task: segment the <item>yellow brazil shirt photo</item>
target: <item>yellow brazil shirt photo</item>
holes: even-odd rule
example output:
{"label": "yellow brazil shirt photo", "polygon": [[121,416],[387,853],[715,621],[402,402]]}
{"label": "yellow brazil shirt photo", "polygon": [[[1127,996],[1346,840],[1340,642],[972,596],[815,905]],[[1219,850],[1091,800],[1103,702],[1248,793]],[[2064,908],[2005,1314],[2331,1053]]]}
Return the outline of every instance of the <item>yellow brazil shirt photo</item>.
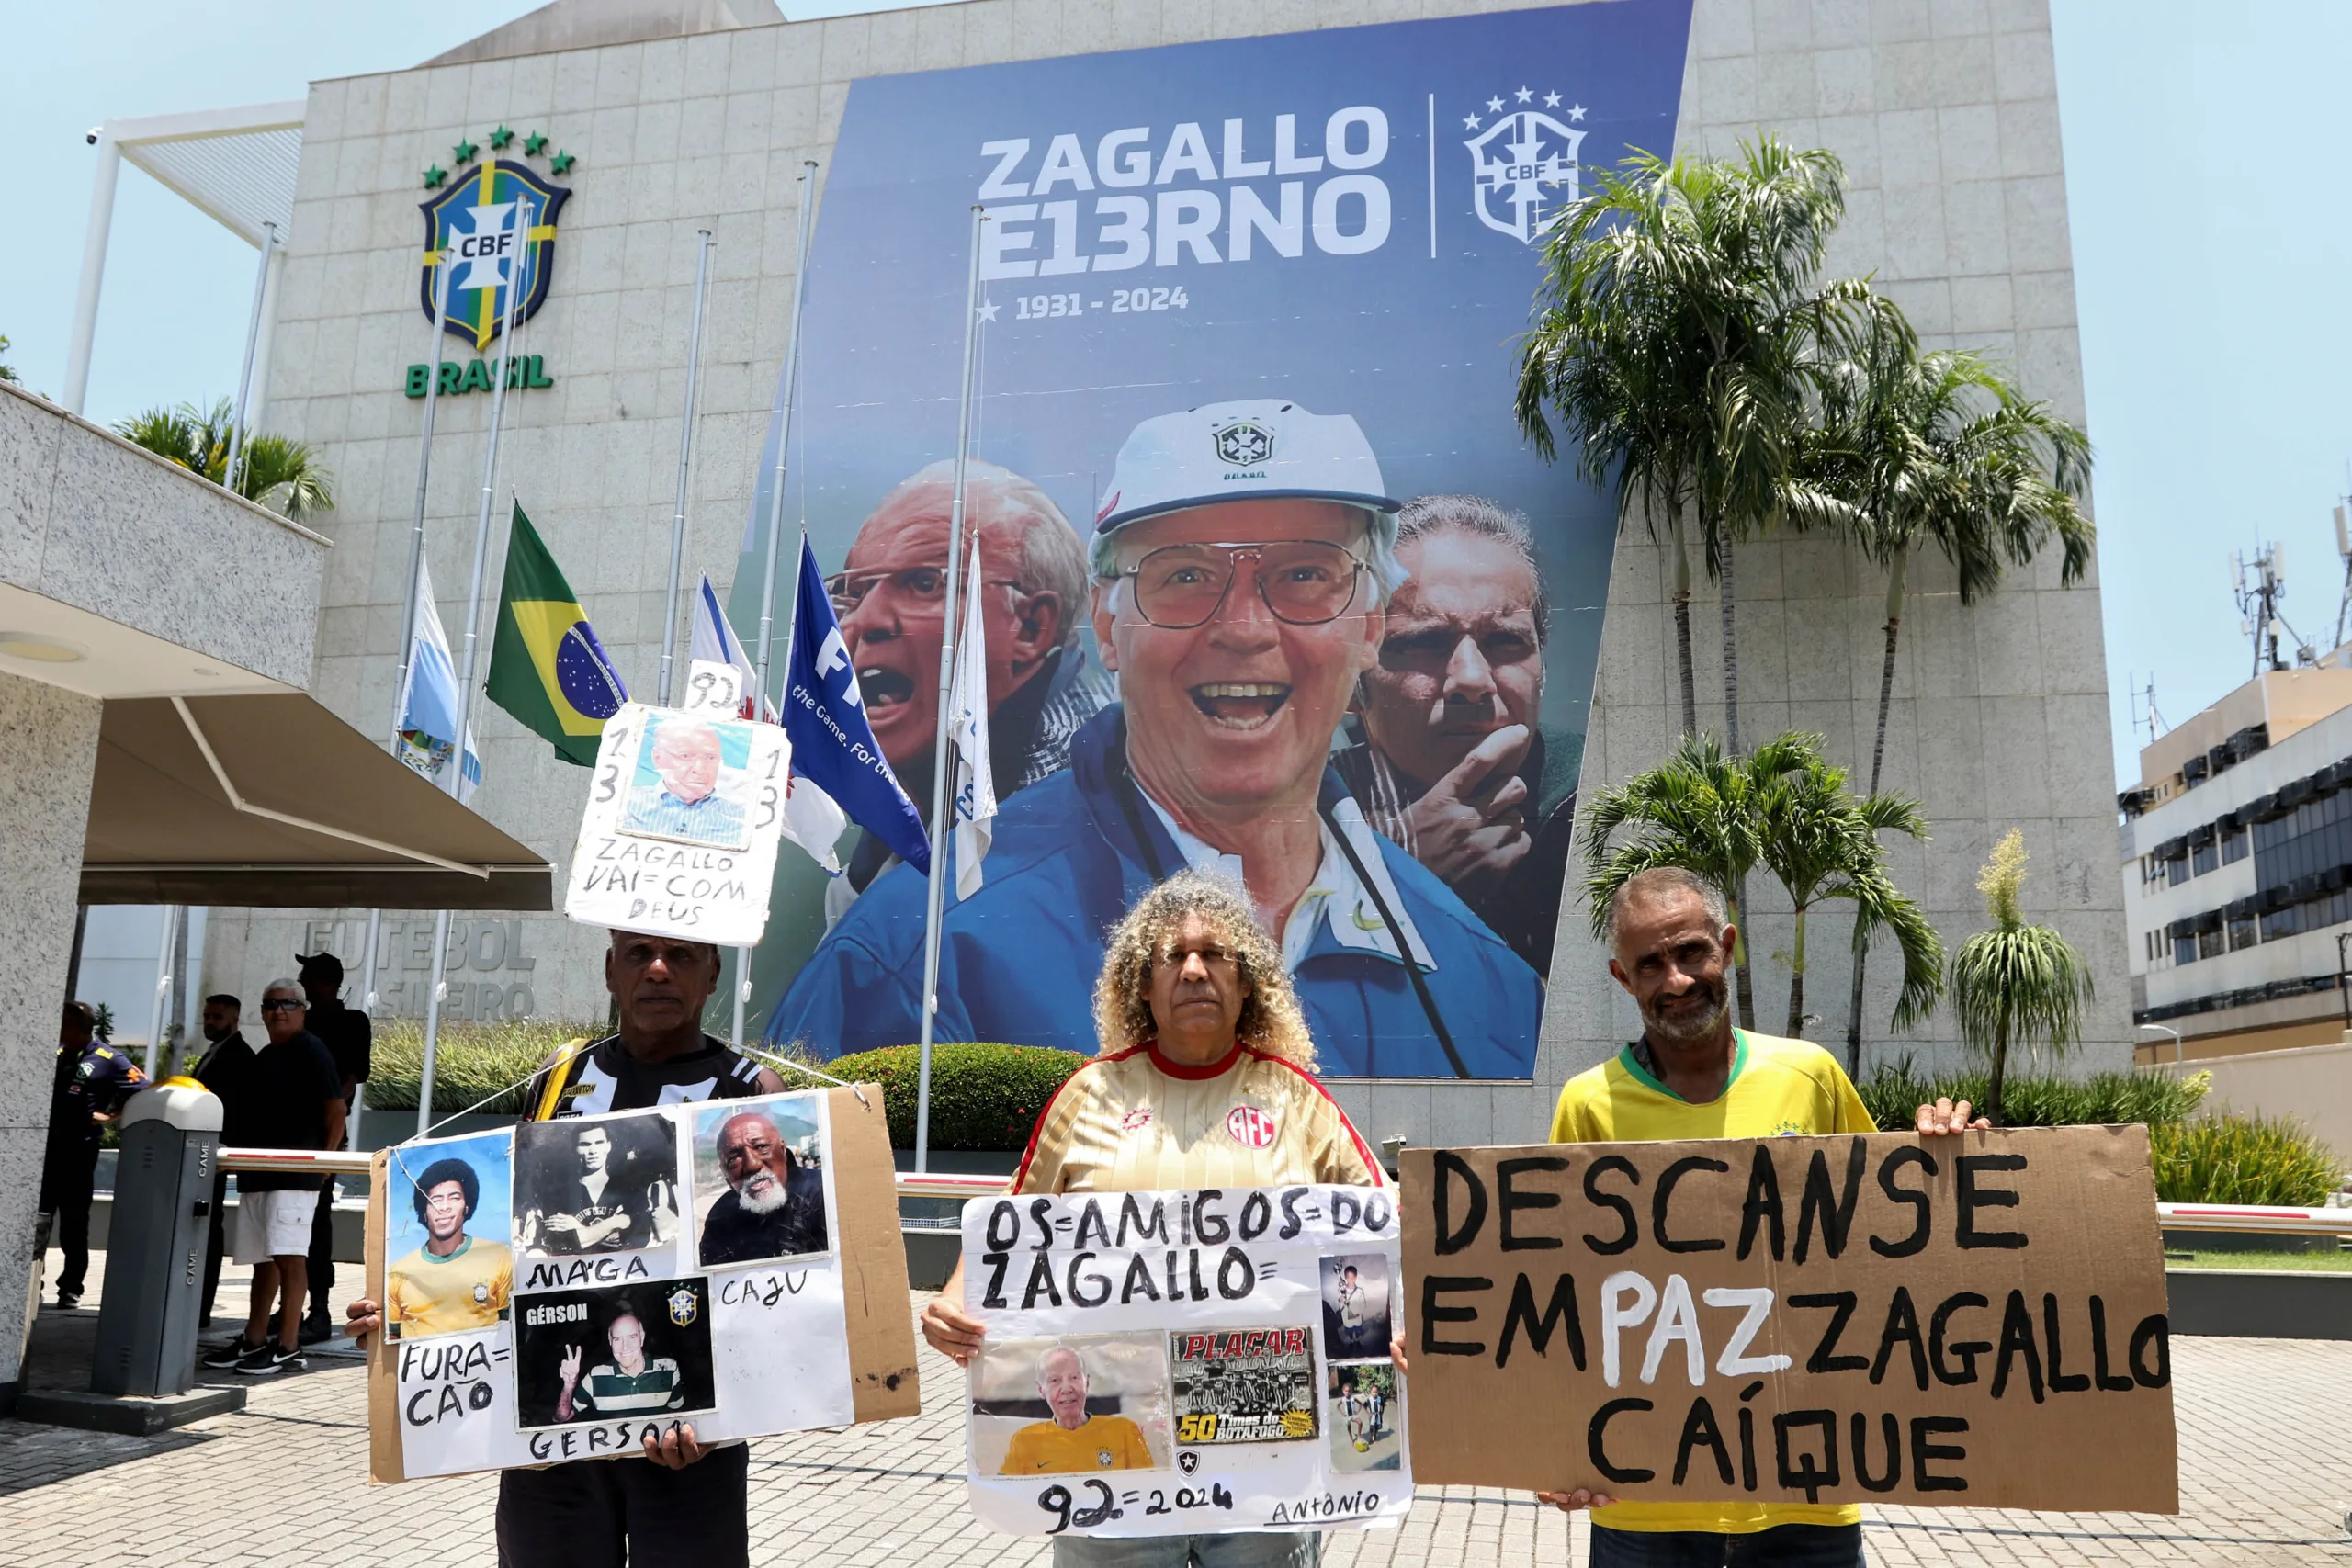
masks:
{"label": "yellow brazil shirt photo", "polygon": [[448,1258],[436,1258],[421,1248],[394,1262],[387,1271],[386,1316],[397,1334],[437,1334],[487,1327],[498,1322],[510,1304],[513,1284],[513,1255],[505,1244],[468,1236]]}
{"label": "yellow brazil shirt photo", "polygon": [[[1877,1125],[1844,1071],[1826,1051],[1808,1042],[1759,1034],[1736,1030],[1736,1049],[1730,1078],[1718,1099],[1702,1104],[1684,1101],[1639,1064],[1630,1045],[1607,1063],[1577,1075],[1564,1086],[1550,1134],[1554,1143],[1646,1142],[1876,1132]],[[1614,1529],[1642,1532],[1685,1531],[1744,1535],[1784,1524],[1845,1525],[1860,1522],[1859,1506],[1725,1503],[1619,1503],[1592,1511],[1594,1523]]]}
{"label": "yellow brazil shirt photo", "polygon": [[1009,1475],[1066,1473],[1103,1470],[1150,1469],[1155,1464],[1138,1425],[1127,1417],[1096,1415],[1073,1430],[1050,1420],[1035,1423],[1014,1433],[999,1473]]}

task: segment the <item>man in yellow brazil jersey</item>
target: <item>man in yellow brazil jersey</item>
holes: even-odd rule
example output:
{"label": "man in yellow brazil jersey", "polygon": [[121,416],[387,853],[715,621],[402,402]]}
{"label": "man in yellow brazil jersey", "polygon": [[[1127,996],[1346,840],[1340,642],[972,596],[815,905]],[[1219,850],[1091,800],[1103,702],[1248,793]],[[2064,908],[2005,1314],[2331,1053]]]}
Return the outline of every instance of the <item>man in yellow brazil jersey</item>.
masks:
{"label": "man in yellow brazil jersey", "polygon": [[480,1179],[470,1162],[451,1156],[434,1162],[416,1178],[412,1190],[415,1213],[428,1233],[423,1246],[393,1263],[387,1271],[385,1320],[401,1337],[489,1327],[500,1320],[508,1309],[513,1285],[513,1258],[506,1244],[468,1235],[466,1225],[480,1203]]}
{"label": "man in yellow brazil jersey", "polygon": [[[1877,1124],[1831,1055],[1806,1042],[1752,1033],[1735,1027],[1726,1006],[1725,967],[1735,937],[1721,895],[1688,871],[1659,869],[1638,874],[1623,885],[1610,905],[1606,928],[1611,976],[1639,1005],[1645,1032],[1612,1060],[1572,1077],[1561,1092],[1550,1137],[1556,1143],[1659,1141],[1875,1132]],[[1564,1509],[1593,1508],[1590,1568],[1862,1568],[1864,1558],[1858,1506],[1616,1502],[1607,1495],[1577,1488],[1538,1495]],[[1917,1108],[1915,1128],[1922,1134],[1958,1134],[1990,1123],[1970,1120],[1971,1105],[1945,1100]]]}
{"label": "man in yellow brazil jersey", "polygon": [[[1111,934],[1092,1004],[1101,1051],[1067,1081],[1042,1112],[1011,1190],[1015,1193],[1111,1192],[1314,1183],[1381,1186],[1385,1178],[1356,1130],[1313,1074],[1314,1046],[1279,950],[1256,920],[1241,886],[1211,874],[1183,871],[1144,895]],[[1099,1541],[1055,1537],[1055,1568],[1318,1568],[1322,1538],[1312,1531],[1275,1531]],[[979,1352],[985,1325],[966,1312],[961,1264],[921,1319],[927,1342],[963,1365]]]}
{"label": "man in yellow brazil jersey", "polygon": [[1037,1386],[1051,1411],[1051,1418],[1022,1428],[1012,1438],[1000,1473],[1012,1475],[1151,1468],[1154,1462],[1140,1427],[1132,1420],[1117,1415],[1090,1415],[1087,1408],[1089,1379],[1080,1353],[1066,1346],[1055,1346],[1039,1357]]}

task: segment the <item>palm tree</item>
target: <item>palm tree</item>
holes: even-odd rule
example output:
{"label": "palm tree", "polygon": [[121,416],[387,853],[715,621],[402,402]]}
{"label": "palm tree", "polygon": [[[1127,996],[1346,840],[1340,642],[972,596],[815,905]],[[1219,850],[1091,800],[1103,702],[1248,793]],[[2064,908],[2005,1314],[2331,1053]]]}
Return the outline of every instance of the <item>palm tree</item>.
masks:
{"label": "palm tree", "polygon": [[[1961,603],[1969,605],[1998,585],[2007,566],[2027,566],[2054,536],[2062,547],[2061,581],[2071,587],[2089,566],[2096,529],[2078,503],[2089,481],[2090,450],[2086,435],[2042,403],[2025,400],[2004,377],[1973,353],[1919,353],[1910,332],[1880,328],[1860,342],[1852,357],[1823,368],[1821,423],[1803,442],[1792,477],[1796,508],[1810,519],[1839,523],[1887,573],[1883,651],[1869,785],[1874,795],[1880,787],[1909,558],[1927,545],[1953,564]],[[1860,1070],[1861,1002],[1868,942],[1866,929],[1859,933],[1848,1032],[1849,1071]]]}
{"label": "palm tree", "polygon": [[1826,151],[1798,152],[1769,135],[1731,160],[1663,159],[1644,152],[1596,175],[1593,193],[1565,209],[1547,244],[1535,323],[1522,343],[1514,410],[1523,433],[1548,461],[1557,455],[1550,408],[1580,445],[1577,470],[1589,483],[1618,483],[1621,529],[1639,508],[1671,559],[1683,731],[1698,729],[1690,626],[1690,527],[1696,523],[1707,572],[1722,581],[1727,739],[1738,751],[1737,682],[1731,547],[1780,516],[1798,431],[1805,424],[1812,367],[1826,349],[1847,350],[1863,323],[1884,313],[1866,283],[1815,281],[1828,240],[1844,210],[1843,165]]}
{"label": "palm tree", "polygon": [[[20,379],[16,371],[3,360],[0,360],[0,381],[16,382]],[[0,334],[0,355],[5,355],[10,346],[10,340],[4,334]]]}
{"label": "palm tree", "polygon": [[223,397],[208,409],[188,401],[174,408],[153,407],[117,424],[117,432],[141,447],[167,458],[294,521],[333,508],[333,477],[307,445],[273,434],[248,434],[240,453],[234,484],[229,482],[228,469],[236,434],[232,402]]}
{"label": "palm tree", "polygon": [[1792,1038],[1803,1034],[1808,914],[1814,906],[1826,899],[1849,899],[1856,907],[1858,931],[1884,928],[1893,932],[1905,959],[1905,983],[1896,1015],[1899,1026],[1925,1018],[1942,990],[1943,947],[1939,938],[1915,901],[1899,892],[1887,875],[1880,831],[1894,830],[1924,841],[1928,827],[1917,802],[1898,795],[1875,793],[1858,801],[1848,789],[1848,771],[1827,762],[1823,736],[1789,733],[1761,748],[1749,765],[1758,780],[1760,859],[1785,888],[1794,910],[1787,1032]]}
{"label": "palm tree", "polygon": [[1983,1111],[1996,1127],[2002,1123],[2004,1077],[2010,1046],[2043,1043],[2061,1056],[2078,1041],[2082,1009],[2093,997],[2092,976],[2079,953],[2052,927],[2026,924],[2018,903],[2028,855],[2020,830],[2013,828],[1996,845],[1976,883],[1995,926],[1968,939],[1951,961],[1950,986],[1962,1038],[1973,1049],[1987,1055],[1991,1068]]}
{"label": "palm tree", "polygon": [[[1713,735],[1686,734],[1665,762],[1618,785],[1602,790],[1584,811],[1585,891],[1596,938],[1604,937],[1609,901],[1625,880],[1640,872],[1668,865],[1687,870],[1705,879],[1724,895],[1736,933],[1734,954],[1737,1007],[1743,1026],[1754,1027],[1754,996],[1741,889],[1762,853],[1754,773],[1743,760],[1729,756]],[[1612,848],[1611,840],[1622,827],[1636,828],[1636,836]]]}

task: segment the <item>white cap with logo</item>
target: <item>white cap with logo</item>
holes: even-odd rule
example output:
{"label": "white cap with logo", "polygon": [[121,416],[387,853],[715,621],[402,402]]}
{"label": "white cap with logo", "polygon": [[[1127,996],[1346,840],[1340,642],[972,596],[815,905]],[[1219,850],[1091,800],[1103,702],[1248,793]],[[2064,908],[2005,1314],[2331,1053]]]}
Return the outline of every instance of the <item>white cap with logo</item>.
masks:
{"label": "white cap with logo", "polygon": [[1378,462],[1355,420],[1348,415],[1316,415],[1288,401],[1268,399],[1216,403],[1149,419],[1136,426],[1118,453],[1111,486],[1095,520],[1099,537],[1136,521],[1170,512],[1235,500],[1298,498],[1327,500],[1362,508],[1385,523],[1402,503],[1386,496]]}

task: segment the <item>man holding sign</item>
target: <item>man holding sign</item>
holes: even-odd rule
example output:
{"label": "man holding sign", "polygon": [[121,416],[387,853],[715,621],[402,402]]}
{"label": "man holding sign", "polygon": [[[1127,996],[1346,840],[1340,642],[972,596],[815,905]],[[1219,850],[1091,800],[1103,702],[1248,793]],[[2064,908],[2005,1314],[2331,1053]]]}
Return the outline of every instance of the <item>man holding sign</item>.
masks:
{"label": "man holding sign", "polygon": [[[1610,1062],[1579,1074],[1562,1089],[1550,1137],[1554,1143],[1645,1142],[1876,1132],[1876,1123],[1835,1058],[1810,1043],[1749,1033],[1733,1025],[1724,973],[1736,936],[1719,892],[1690,872],[1660,868],[1629,877],[1611,900],[1606,929],[1611,976],[1636,1000],[1645,1032]],[[1565,1510],[1593,1507],[1591,1568],[1679,1568],[1737,1562],[1744,1568],[1862,1568],[1860,1506],[1849,1505],[1614,1502],[1609,1495],[1579,1489],[1537,1495]],[[1945,1100],[1917,1108],[1916,1128],[1922,1134],[1957,1134],[1990,1125],[1970,1118],[1970,1104]]]}

